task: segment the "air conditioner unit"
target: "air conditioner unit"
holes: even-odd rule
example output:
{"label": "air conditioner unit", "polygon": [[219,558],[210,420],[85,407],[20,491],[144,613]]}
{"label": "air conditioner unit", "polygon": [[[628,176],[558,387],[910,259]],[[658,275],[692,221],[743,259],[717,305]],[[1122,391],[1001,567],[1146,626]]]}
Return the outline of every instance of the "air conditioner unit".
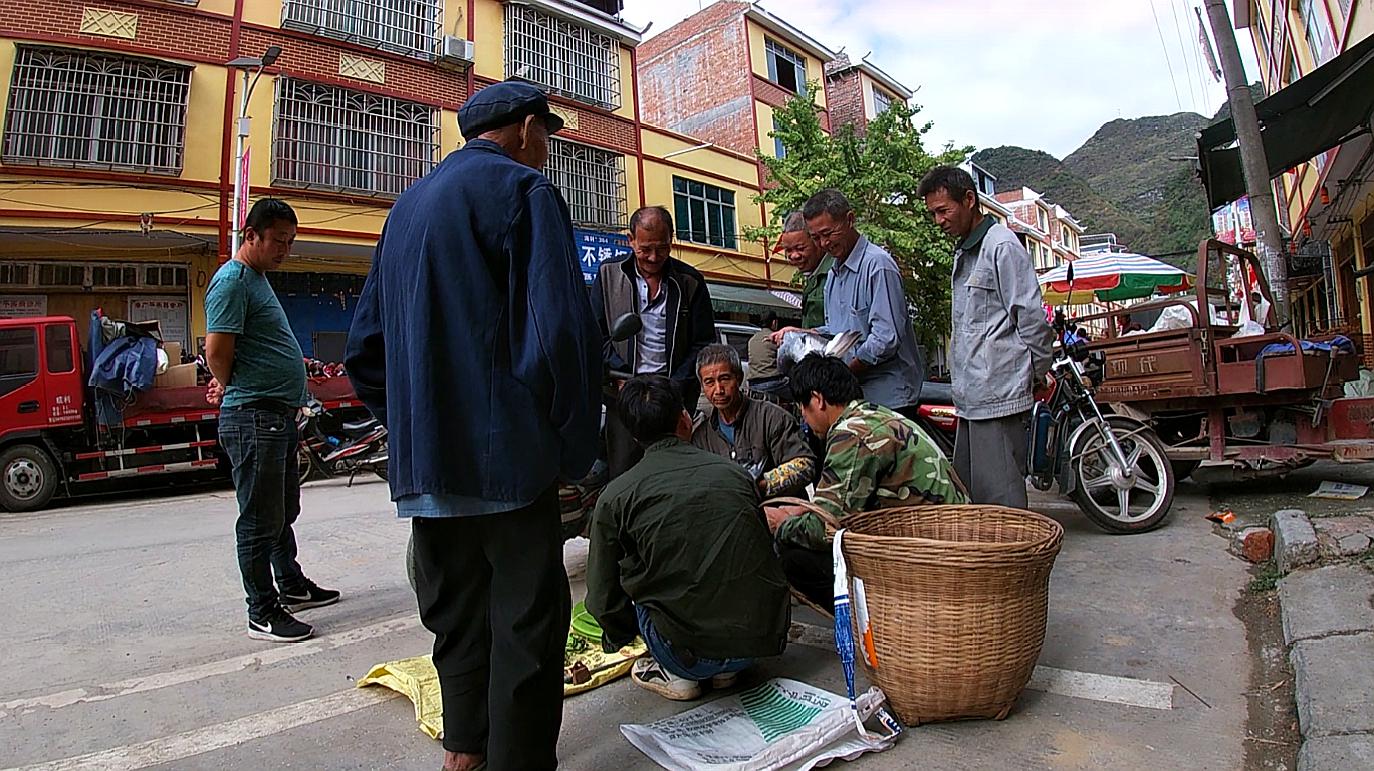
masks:
{"label": "air conditioner unit", "polygon": [[470,65],[474,63],[475,49],[473,41],[453,36],[443,35],[438,42],[437,57],[441,63],[460,64]]}

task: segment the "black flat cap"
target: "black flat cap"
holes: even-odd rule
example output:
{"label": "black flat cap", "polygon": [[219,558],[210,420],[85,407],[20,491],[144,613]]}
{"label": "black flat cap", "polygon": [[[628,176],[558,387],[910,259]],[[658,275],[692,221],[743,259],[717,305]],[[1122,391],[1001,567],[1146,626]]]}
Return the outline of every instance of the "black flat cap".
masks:
{"label": "black flat cap", "polygon": [[550,135],[563,128],[564,120],[551,112],[546,96],[536,86],[520,81],[504,81],[482,88],[460,108],[458,116],[461,133],[465,139],[469,140],[482,134],[518,122],[531,115],[543,116]]}

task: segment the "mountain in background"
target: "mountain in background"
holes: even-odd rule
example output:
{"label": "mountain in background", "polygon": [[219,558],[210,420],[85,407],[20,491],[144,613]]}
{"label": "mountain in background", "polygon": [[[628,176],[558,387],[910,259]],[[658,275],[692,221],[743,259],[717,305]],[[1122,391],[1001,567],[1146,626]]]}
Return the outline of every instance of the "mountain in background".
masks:
{"label": "mountain in background", "polygon": [[1048,201],[1064,206],[1087,229],[1087,233],[1113,232],[1133,252],[1156,256],[1188,268],[1195,260],[1189,255],[1212,230],[1203,187],[1195,175],[1193,161],[1172,160],[1196,155],[1195,133],[1213,120],[1190,111],[1172,115],[1113,120],[1105,124],[1083,145],[1061,161],[1044,152],[1011,146],[987,149],[974,154],[973,161],[997,177],[998,190],[1009,191],[1025,185],[1045,195]]}

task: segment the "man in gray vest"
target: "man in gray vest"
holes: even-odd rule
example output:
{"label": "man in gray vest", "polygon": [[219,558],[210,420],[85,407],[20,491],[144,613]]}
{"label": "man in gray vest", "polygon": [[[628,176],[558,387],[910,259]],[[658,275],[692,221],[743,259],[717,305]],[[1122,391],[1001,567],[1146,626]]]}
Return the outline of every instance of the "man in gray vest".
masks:
{"label": "man in gray vest", "polygon": [[[954,403],[960,420],[956,441],[955,470],[968,488],[973,502],[1025,508],[1028,502],[1026,486],[1029,417],[1035,392],[1050,369],[1053,334],[1048,323],[1032,259],[1011,230],[982,213],[972,175],[957,167],[943,166],[930,170],[917,188],[938,226],[955,241],[952,304],[952,329],[949,355]],[[971,458],[976,447],[978,463]]]}

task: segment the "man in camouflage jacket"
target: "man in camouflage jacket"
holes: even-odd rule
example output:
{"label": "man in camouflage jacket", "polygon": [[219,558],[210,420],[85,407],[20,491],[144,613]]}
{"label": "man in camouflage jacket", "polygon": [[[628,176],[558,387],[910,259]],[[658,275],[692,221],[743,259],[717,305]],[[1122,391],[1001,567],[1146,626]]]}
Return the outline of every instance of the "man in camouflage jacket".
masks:
{"label": "man in camouflage jacket", "polygon": [[[801,405],[804,419],[816,434],[826,438],[826,454],[813,502],[841,521],[847,514],[895,506],[968,503],[968,499],[947,458],[917,425],[887,408],[864,401],[858,381],[842,361],[813,354],[793,368],[790,378],[795,400]],[[833,574],[832,557],[823,522],[816,514],[799,509],[775,508],[767,512],[789,582],[814,602],[829,609],[833,601]]]}

